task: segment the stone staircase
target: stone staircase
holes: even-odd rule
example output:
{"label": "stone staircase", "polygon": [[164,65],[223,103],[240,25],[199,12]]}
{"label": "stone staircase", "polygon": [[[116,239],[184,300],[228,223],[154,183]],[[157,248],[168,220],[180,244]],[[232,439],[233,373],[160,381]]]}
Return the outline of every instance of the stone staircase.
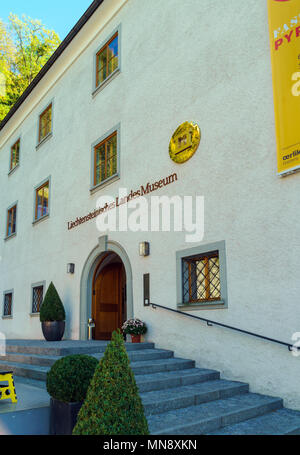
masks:
{"label": "stone staircase", "polygon": [[[156,435],[198,435],[203,434],[226,435],[269,435],[300,434],[300,412],[283,408],[283,401],[279,398],[250,393],[248,384],[221,379],[219,372],[203,368],[196,368],[194,361],[174,357],[174,353],[168,350],[156,349],[153,343],[132,344],[126,343],[127,350],[143,402],[151,434]],[[18,377],[36,386],[44,387],[47,373],[53,363],[61,357],[72,354],[90,354],[100,359],[103,355],[108,342],[65,341],[58,343],[48,343],[41,341],[8,341],[6,349],[6,356],[0,358],[0,371],[11,370]]]}

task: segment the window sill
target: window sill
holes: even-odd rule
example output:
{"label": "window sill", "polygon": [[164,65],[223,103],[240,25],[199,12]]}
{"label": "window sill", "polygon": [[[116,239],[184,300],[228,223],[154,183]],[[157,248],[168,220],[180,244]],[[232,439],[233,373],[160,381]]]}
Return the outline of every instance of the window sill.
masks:
{"label": "window sill", "polygon": [[17,234],[15,233],[9,236],[4,239],[5,242],[11,239],[16,237]]}
{"label": "window sill", "polygon": [[20,166],[18,163],[16,166],[9,171],[8,176],[12,175]]}
{"label": "window sill", "polygon": [[2,320],[12,320],[13,318],[13,316],[2,316]]}
{"label": "window sill", "polygon": [[185,311],[190,310],[197,310],[218,309],[227,309],[227,306],[224,300],[219,300],[217,301],[207,301],[199,303],[195,302],[191,303],[182,303],[177,305],[177,309]]}
{"label": "window sill", "polygon": [[114,72],[109,75],[98,87],[96,87],[92,93],[92,97],[94,97],[101,91],[121,72],[120,68],[117,68]]}
{"label": "window sill", "polygon": [[30,317],[33,318],[39,318],[40,317],[40,313],[30,313]]}
{"label": "window sill", "polygon": [[52,132],[51,132],[46,136],[37,144],[36,149],[37,150],[46,142],[52,137]]}
{"label": "window sill", "polygon": [[116,181],[120,179],[120,178],[119,174],[117,174],[111,177],[110,177],[104,181],[95,186],[91,187],[90,190],[91,195],[98,191],[98,190],[102,189]]}
{"label": "window sill", "polygon": [[48,219],[49,218],[49,214],[46,215],[38,219],[33,221],[32,225],[34,226]]}

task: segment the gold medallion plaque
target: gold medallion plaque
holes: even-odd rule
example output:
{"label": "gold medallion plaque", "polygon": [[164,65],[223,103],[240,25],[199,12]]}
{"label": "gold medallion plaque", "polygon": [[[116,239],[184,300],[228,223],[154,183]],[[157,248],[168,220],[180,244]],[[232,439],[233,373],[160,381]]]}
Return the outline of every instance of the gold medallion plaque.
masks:
{"label": "gold medallion plaque", "polygon": [[200,129],[198,125],[191,122],[185,122],[177,128],[171,139],[169,147],[169,153],[172,160],[177,163],[180,164],[184,163],[190,159],[194,155],[198,148],[200,143],[201,137],[201,133]]}

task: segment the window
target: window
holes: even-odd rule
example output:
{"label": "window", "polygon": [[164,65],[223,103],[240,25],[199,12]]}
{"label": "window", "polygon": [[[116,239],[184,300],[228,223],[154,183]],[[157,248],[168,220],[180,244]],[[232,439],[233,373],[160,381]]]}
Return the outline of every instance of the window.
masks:
{"label": "window", "polygon": [[40,313],[40,309],[43,301],[43,297],[44,287],[43,285],[37,285],[39,286],[34,286],[32,289],[32,314],[36,314]]}
{"label": "window", "polygon": [[109,136],[97,145],[94,148],[94,186],[98,185],[103,182],[117,174],[118,170],[117,168],[118,166],[117,137],[117,132],[115,132]]}
{"label": "window", "polygon": [[177,285],[177,304],[178,308],[187,309],[221,309],[228,307],[227,288],[226,254],[225,241],[221,241],[205,245],[199,245],[176,253]]}
{"label": "window", "polygon": [[218,250],[214,252],[202,255],[185,258],[182,259],[183,287],[183,302],[187,303],[217,301],[221,300],[220,279],[220,274],[219,255]]}
{"label": "window", "polygon": [[52,102],[43,112],[40,116],[39,119],[39,134],[38,141],[39,143],[51,133],[52,129]]}
{"label": "window", "polygon": [[8,238],[13,235],[16,234],[16,221],[17,209],[17,205],[14,205],[12,208],[8,209],[7,214],[7,218],[6,237]]}
{"label": "window", "polygon": [[96,55],[96,88],[108,78],[113,72],[119,68],[118,45],[118,31],[101,49]]}
{"label": "window", "polygon": [[11,148],[10,167],[10,171],[11,171],[16,167],[19,165],[20,144],[20,138]]}
{"label": "window", "polygon": [[12,308],[13,294],[11,291],[9,292],[4,293],[4,302],[3,313],[3,317],[11,317],[12,315]]}
{"label": "window", "polygon": [[49,213],[49,181],[48,181],[42,185],[37,189],[35,191],[35,221],[47,216]]}

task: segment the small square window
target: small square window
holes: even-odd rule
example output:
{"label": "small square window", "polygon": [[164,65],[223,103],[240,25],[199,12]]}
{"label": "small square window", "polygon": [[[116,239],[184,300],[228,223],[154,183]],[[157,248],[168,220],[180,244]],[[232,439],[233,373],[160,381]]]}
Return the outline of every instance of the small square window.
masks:
{"label": "small square window", "polygon": [[52,132],[52,102],[43,112],[39,117],[39,143]]}
{"label": "small square window", "polygon": [[220,272],[219,255],[218,251],[217,251],[201,255],[185,258],[182,259],[183,289],[183,303],[217,302],[221,300]]}
{"label": "small square window", "polygon": [[4,300],[3,315],[4,317],[8,317],[12,316],[12,308],[13,294],[12,292],[8,292],[4,294]]}
{"label": "small square window", "polygon": [[7,221],[6,236],[7,238],[15,234],[16,234],[16,223],[17,209],[17,205],[15,205],[7,211]]}
{"label": "small square window", "polygon": [[42,284],[41,286],[37,286],[32,288],[32,314],[35,314],[40,313],[40,309],[43,301],[43,297],[44,287]]}
{"label": "small square window", "polygon": [[118,163],[117,140],[117,132],[114,133],[94,147],[94,186],[98,185],[103,182],[117,174],[118,170]]}
{"label": "small square window", "polygon": [[20,138],[11,148],[10,167],[10,171],[11,171],[16,167],[19,165],[20,146]]}
{"label": "small square window", "polygon": [[36,221],[48,215],[49,213],[49,181],[45,183],[35,191],[36,196],[35,197],[35,221]]}
{"label": "small square window", "polygon": [[116,33],[101,49],[96,55],[96,88],[104,82],[112,73],[118,69],[119,65],[118,46],[119,48],[118,33]]}

